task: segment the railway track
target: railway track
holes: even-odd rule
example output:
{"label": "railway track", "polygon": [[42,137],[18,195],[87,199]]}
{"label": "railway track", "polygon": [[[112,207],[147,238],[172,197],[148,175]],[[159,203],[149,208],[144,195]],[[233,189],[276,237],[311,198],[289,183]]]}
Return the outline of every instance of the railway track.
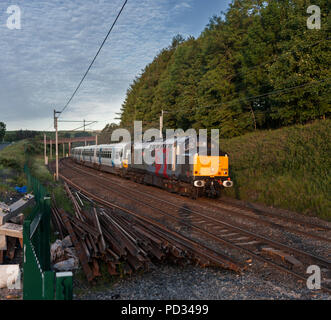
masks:
{"label": "railway track", "polygon": [[[306,272],[308,265],[319,265],[323,273],[324,290],[331,293],[330,288],[327,284],[330,277],[330,261],[263,236],[227,222],[217,219],[205,210],[198,211],[188,205],[178,205],[150,194],[129,188],[121,184],[114,186],[106,178],[91,172],[92,169],[83,169],[79,166],[62,162],[63,167],[74,173],[74,177],[61,177],[69,184],[97,202],[109,207],[117,206],[117,208],[129,214],[137,216],[137,211],[139,217],[146,220],[146,223],[156,223],[158,227],[166,226],[168,230],[174,228],[178,229],[171,232],[183,234],[186,239],[190,238],[196,245],[205,246],[205,249],[213,250],[218,254],[223,254],[215,248],[221,248],[235,261],[235,257],[241,256],[245,261],[241,265],[248,266],[248,261],[255,259],[294,276],[298,279],[306,281],[307,277]],[[73,182],[77,178],[76,174],[94,177],[93,185],[111,192],[111,202],[107,199],[96,196],[80,184]]]}
{"label": "railway track", "polygon": [[[326,225],[323,225],[309,222],[299,218],[282,216],[278,214],[268,212],[264,210],[248,208],[243,205],[239,205],[232,202],[221,200],[204,199],[200,199],[194,202],[205,206],[206,213],[209,208],[213,208],[219,212],[226,213],[230,216],[235,216],[258,223],[260,225],[266,225],[270,227],[279,229],[284,232],[284,230],[310,238],[326,242],[331,243],[331,228]],[[83,167],[79,165],[74,164],[69,166],[82,173],[92,176],[96,175],[95,169]],[[153,197],[153,195],[147,191],[142,192],[138,190],[135,190],[136,193],[147,196]],[[97,170],[98,174],[97,177],[108,182],[108,178],[104,178]],[[316,231],[324,235],[314,233]],[[158,197],[157,200],[164,201]],[[92,173],[88,171],[86,170],[92,170]],[[290,224],[290,225],[283,224],[285,223]],[[173,203],[167,201],[171,204]]]}
{"label": "railway track", "polygon": [[[306,221],[301,218],[286,216],[271,212],[264,209],[258,208],[250,204],[248,205],[239,204],[226,198],[226,200],[222,199],[223,200],[217,200],[218,204],[221,204],[222,207],[227,206],[233,208],[238,208],[239,210],[243,210],[248,213],[248,212],[256,215],[259,217],[270,217],[270,218],[295,224],[298,224],[302,226],[317,230],[318,231],[322,231],[331,232],[331,227],[318,223],[314,223]],[[327,238],[328,241],[331,242],[330,238]]]}
{"label": "railway track", "polygon": [[[221,200],[212,201],[203,199],[204,200],[198,200],[201,204],[206,204],[210,207],[227,212],[231,215],[255,222],[261,225],[265,225],[270,227],[288,231],[292,233],[304,236],[310,238],[331,243],[330,232],[331,234],[331,228],[320,224],[311,223],[298,218],[294,218],[283,216],[273,213],[268,212],[260,209],[250,209],[245,206],[231,203],[230,204]],[[324,233],[323,235],[314,233],[316,232]]]}

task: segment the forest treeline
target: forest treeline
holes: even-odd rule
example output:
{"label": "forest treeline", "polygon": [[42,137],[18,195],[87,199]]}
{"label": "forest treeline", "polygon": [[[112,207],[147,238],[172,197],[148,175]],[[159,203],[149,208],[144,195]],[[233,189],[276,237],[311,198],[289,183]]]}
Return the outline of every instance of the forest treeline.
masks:
{"label": "forest treeline", "polygon": [[158,127],[160,114],[162,109],[167,112],[164,118],[166,128],[181,128],[185,130],[189,128],[220,128],[221,136],[228,138],[241,135],[257,129],[277,128],[294,124],[302,124],[313,120],[330,116],[330,63],[331,59],[330,44],[330,22],[329,9],[330,3],[326,0],[317,0],[313,3],[321,8],[321,30],[307,29],[308,9],[312,2],[301,0],[266,1],[250,0],[234,0],[229,6],[227,12],[212,18],[206,28],[197,39],[190,37],[186,39],[179,35],[174,38],[171,45],[161,51],[133,82],[127,92],[126,98],[121,110],[120,127],[132,128],[132,120],[143,120],[145,127]]}
{"label": "forest treeline", "polygon": [[[11,131],[7,131],[4,136],[4,141],[7,142],[15,142],[20,141],[26,139],[34,139],[34,138],[38,139],[43,140],[43,136],[45,132],[46,133],[47,139],[47,140],[51,139],[55,140],[55,132],[51,131],[46,132],[43,131],[24,130],[20,129],[22,130]],[[71,131],[73,132],[63,132],[59,131],[59,139],[65,138],[84,137],[95,135],[96,133],[83,131],[77,132]],[[0,142],[2,141],[1,138],[1,121],[0,124]]]}

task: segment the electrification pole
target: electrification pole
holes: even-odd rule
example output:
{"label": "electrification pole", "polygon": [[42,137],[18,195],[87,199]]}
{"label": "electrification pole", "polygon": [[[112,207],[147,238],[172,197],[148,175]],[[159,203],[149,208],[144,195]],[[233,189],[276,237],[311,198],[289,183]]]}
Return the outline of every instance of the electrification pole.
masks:
{"label": "electrification pole", "polygon": [[59,170],[58,147],[58,119],[57,114],[60,113],[55,110],[54,111],[54,126],[56,133],[56,181],[60,180],[59,179]]}
{"label": "electrification pole", "polygon": [[44,132],[44,155],[45,165],[47,165],[47,144],[46,139],[46,135]]}
{"label": "electrification pole", "polygon": [[163,136],[163,122],[164,116],[164,112],[162,109],[161,113],[160,122],[160,137],[162,140]]}
{"label": "electrification pole", "polygon": [[160,136],[161,140],[163,137],[163,133],[164,119],[164,114],[167,114],[168,112],[163,110],[161,111],[160,122]]}

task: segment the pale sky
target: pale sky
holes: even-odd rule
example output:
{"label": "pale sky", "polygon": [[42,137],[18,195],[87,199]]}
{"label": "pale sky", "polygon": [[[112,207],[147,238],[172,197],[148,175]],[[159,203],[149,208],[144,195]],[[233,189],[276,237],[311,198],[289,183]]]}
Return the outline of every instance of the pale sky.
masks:
{"label": "pale sky", "polygon": [[[8,130],[24,129],[37,130],[51,130],[53,109],[61,110],[70,97],[82,77],[108,31],[124,1],[117,0],[0,0],[0,121],[5,121]],[[114,122],[115,113],[119,112],[129,86],[133,80],[161,49],[168,46],[175,35],[180,34],[186,37],[191,35],[197,38],[214,14],[218,15],[228,7],[229,0],[130,0],[108,40],[78,93],[62,117],[65,120],[93,120],[100,121],[90,129],[102,129],[107,123]],[[21,30],[11,30],[7,28],[7,8],[11,5],[18,5],[21,10]],[[74,129],[78,124],[60,124],[60,130]]]}

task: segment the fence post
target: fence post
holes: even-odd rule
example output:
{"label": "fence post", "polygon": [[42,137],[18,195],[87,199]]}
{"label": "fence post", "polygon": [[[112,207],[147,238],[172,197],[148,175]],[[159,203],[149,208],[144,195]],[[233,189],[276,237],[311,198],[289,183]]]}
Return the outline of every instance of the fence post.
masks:
{"label": "fence post", "polygon": [[41,258],[44,271],[45,270],[50,270],[50,258],[51,260],[50,253],[50,215],[51,211],[50,206],[50,202],[51,198],[49,197],[44,197],[43,202],[43,215],[42,219],[40,223],[41,235],[40,239],[41,241]]}
{"label": "fence post", "polygon": [[[28,262],[32,259],[30,249],[29,243],[30,241],[30,223],[32,223],[28,220],[25,220],[23,224],[23,264],[24,274],[29,274],[31,275],[33,272],[33,266]],[[30,285],[33,281],[29,275],[29,277],[24,275],[23,280],[23,300],[30,299],[30,294],[29,290],[26,290]]]}
{"label": "fence post", "polygon": [[55,273],[52,271],[47,271],[43,272],[43,285],[42,283],[43,289],[43,300],[54,300],[55,294]]}
{"label": "fence post", "polygon": [[72,300],[73,294],[72,290],[73,284],[73,276],[72,272],[59,272],[57,273],[56,274],[56,294],[55,299],[58,300]]}

